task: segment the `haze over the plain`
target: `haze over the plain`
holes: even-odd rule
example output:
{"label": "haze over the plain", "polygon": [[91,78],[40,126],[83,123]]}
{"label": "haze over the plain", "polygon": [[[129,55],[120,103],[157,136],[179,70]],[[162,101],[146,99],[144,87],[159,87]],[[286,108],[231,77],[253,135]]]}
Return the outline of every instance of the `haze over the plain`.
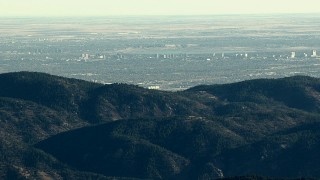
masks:
{"label": "haze over the plain", "polygon": [[17,0],[0,0],[0,16],[93,16],[128,15],[200,15],[223,14],[258,14],[281,13],[320,13],[319,1],[315,0],[265,0],[200,0],[135,0],[119,0],[115,1],[111,0],[66,0],[29,0],[25,1]]}

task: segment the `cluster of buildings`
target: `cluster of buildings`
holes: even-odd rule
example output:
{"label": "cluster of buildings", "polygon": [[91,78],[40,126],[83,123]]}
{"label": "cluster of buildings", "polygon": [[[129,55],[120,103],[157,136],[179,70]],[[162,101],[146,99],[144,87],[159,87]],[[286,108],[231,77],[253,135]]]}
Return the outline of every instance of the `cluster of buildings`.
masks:
{"label": "cluster of buildings", "polygon": [[269,52],[263,53],[254,53],[250,54],[246,53],[220,53],[206,54],[208,55],[202,54],[156,54],[155,57],[151,57],[153,58],[160,59],[164,59],[183,58],[199,58],[197,57],[205,58],[201,56],[206,56],[206,60],[222,59],[261,59],[259,58],[267,59],[271,58],[272,59],[281,59],[308,58],[320,58],[320,56],[317,55],[317,51],[316,50],[312,50],[310,54],[303,52],[305,53],[299,52],[292,52],[288,54],[282,53],[267,53]]}
{"label": "cluster of buildings", "polygon": [[160,53],[154,54],[117,54],[109,55],[97,54],[93,55],[86,53],[81,54],[79,58],[80,61],[93,61],[97,60],[116,59],[118,60],[123,59],[138,59],[142,58],[147,59],[180,59],[189,60],[187,59],[197,60],[206,59],[204,60],[235,59],[274,59],[276,60],[281,59],[310,58],[320,58],[317,53],[317,50],[312,50],[311,53],[300,52],[280,53],[282,52],[274,53],[270,52],[250,53],[251,54],[245,53],[223,53],[201,54],[194,54],[180,53],[172,54],[174,53],[162,54],[158,54]]}
{"label": "cluster of buildings", "polygon": [[83,53],[79,59],[82,60],[86,61],[91,60],[105,60],[105,55],[98,54],[94,55],[91,55],[87,53]]}
{"label": "cluster of buildings", "polygon": [[[317,55],[317,51],[316,50],[312,50],[312,51],[310,55],[311,58],[317,58],[320,56]],[[290,58],[296,58],[296,52],[291,52]],[[307,53],[303,53],[303,55],[305,58],[309,57]]]}

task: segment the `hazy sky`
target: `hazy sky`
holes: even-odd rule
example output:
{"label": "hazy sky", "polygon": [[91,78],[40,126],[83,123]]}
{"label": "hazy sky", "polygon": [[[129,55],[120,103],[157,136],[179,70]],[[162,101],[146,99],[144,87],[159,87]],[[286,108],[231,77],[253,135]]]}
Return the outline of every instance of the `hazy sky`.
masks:
{"label": "hazy sky", "polygon": [[320,0],[0,0],[0,16],[90,16],[123,15],[194,15],[217,14],[228,14],[261,13],[320,13]]}

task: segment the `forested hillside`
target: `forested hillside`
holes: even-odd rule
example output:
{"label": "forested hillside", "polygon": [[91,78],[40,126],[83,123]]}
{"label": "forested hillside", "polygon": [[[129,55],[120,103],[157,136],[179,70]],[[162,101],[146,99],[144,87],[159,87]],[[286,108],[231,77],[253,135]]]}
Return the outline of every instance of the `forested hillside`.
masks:
{"label": "forested hillside", "polygon": [[64,78],[41,73],[20,72],[0,74],[0,179],[9,179],[119,179],[211,179],[231,177],[243,179],[264,179],[264,177],[289,178],[298,178],[303,177],[320,178],[320,157],[317,151],[320,147],[320,79],[302,76],[298,76],[279,79],[261,79],[222,85],[204,85],[178,92],[169,92],[145,89],[134,85],[120,84],[104,85],[73,79]]}

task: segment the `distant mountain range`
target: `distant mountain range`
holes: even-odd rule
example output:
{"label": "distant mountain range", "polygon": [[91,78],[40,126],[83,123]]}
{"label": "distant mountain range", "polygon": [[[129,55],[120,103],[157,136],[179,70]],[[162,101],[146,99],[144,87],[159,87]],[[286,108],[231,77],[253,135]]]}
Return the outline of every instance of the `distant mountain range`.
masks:
{"label": "distant mountain range", "polygon": [[320,178],[320,102],[320,79],[303,76],[297,76],[279,79],[260,79],[222,85],[205,85],[178,92],[169,92],[145,89],[134,85],[120,84],[104,85],[40,73],[24,72],[0,74],[0,179],[197,179],[201,180],[212,179],[261,179],[306,178]]}

